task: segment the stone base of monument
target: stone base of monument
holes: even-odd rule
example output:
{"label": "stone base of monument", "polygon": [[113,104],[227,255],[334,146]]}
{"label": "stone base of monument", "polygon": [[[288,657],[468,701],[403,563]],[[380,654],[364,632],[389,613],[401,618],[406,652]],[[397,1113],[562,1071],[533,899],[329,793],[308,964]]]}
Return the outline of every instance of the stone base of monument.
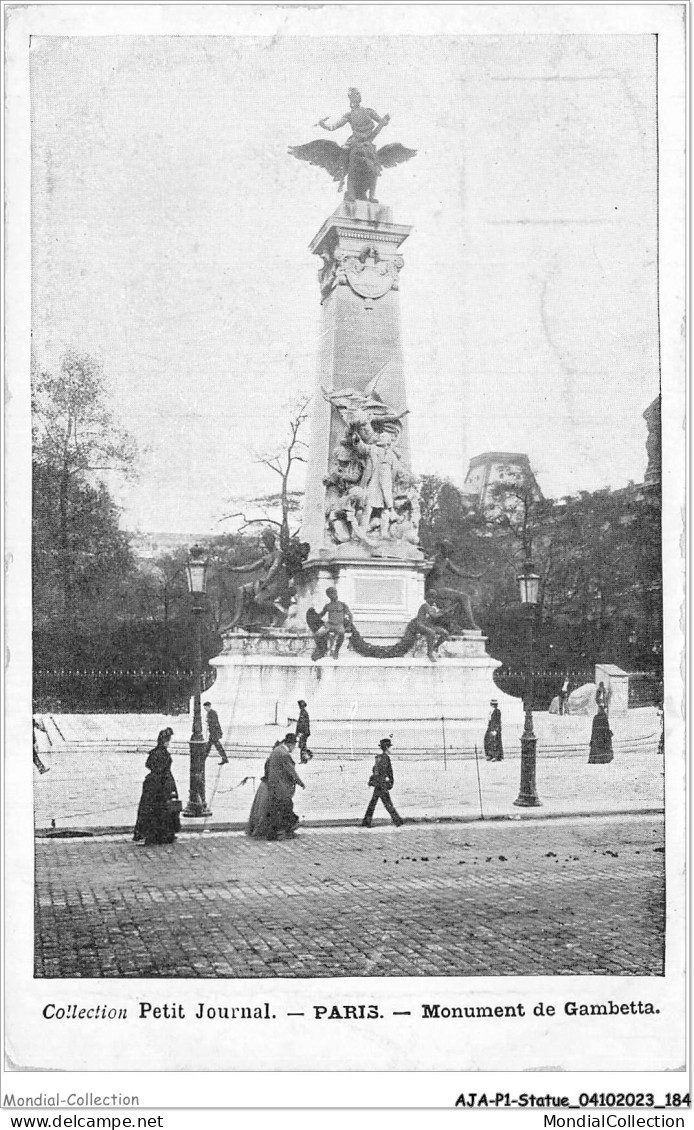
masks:
{"label": "stone base of monument", "polygon": [[396,556],[359,559],[350,546],[350,555],[335,556],[329,564],[308,561],[304,567],[302,588],[299,594],[295,611],[296,624],[305,625],[307,608],[312,607],[321,612],[328,600],[326,589],[334,585],[338,588],[339,598],[349,606],[358,631],[366,638],[381,645],[392,644],[401,638],[407,625],[416,615],[424,599],[425,575],[428,564],[408,558],[400,559]]}
{"label": "stone base of monument", "polygon": [[234,725],[255,725],[297,717],[297,700],[307,701],[314,735],[320,732],[320,722],[356,726],[359,733],[371,735],[371,725],[379,729],[401,723],[398,740],[403,748],[426,746],[427,723],[438,730],[436,740],[439,745],[441,718],[445,717],[449,740],[463,746],[479,745],[489,716],[491,699],[498,699],[504,722],[511,730],[522,724],[523,712],[520,701],[498,690],[492,675],[500,663],[486,653],[486,638],[479,632],[467,632],[442,644],[436,663],[429,660],[421,640],[414,652],[402,658],[365,658],[350,650],[347,640],[337,660],[327,656],[315,663],[310,659],[315,643],[310,635],[294,633],[234,633],[227,635],[223,653],[210,661],[217,671],[217,679],[209,693],[226,734],[233,740]]}

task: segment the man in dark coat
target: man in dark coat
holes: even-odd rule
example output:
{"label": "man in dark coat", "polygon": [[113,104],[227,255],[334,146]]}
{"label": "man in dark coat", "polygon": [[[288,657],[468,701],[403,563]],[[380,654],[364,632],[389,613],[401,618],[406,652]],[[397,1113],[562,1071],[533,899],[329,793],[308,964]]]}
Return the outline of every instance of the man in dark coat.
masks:
{"label": "man in dark coat", "polygon": [[484,739],[484,749],[487,760],[494,761],[499,761],[503,760],[503,752],[501,722],[501,714],[497,700],[491,700],[490,705],[492,709]]}
{"label": "man in dark coat", "polygon": [[310,734],[310,720],[305,700],[298,700],[299,712],[299,716],[296,726],[296,734],[298,741],[298,746],[300,753],[300,759],[301,763],[305,763],[313,757],[312,753],[307,747],[307,741]]}
{"label": "man in dark coat", "polygon": [[213,745],[220,755],[220,764],[227,764],[229,759],[221,742],[223,734],[218,715],[212,707],[209,701],[203,704],[207,715],[208,739],[206,753],[209,754]]}
{"label": "man in dark coat", "polygon": [[379,798],[396,826],[402,825],[403,820],[396,811],[390,798],[390,792],[394,784],[394,775],[389,752],[393,742],[388,738],[384,738],[379,742],[380,750],[376,755],[372,772],[368,783],[373,789],[373,793],[362,822],[362,827],[371,827],[374,811]]}
{"label": "man in dark coat", "polygon": [[266,762],[265,769],[269,799],[271,831],[267,839],[277,839],[279,832],[292,836],[299,819],[293,810],[293,798],[296,786],[305,787],[296,771],[293,759],[291,755],[296,745],[296,735],[288,732],[281,742],[275,746]]}

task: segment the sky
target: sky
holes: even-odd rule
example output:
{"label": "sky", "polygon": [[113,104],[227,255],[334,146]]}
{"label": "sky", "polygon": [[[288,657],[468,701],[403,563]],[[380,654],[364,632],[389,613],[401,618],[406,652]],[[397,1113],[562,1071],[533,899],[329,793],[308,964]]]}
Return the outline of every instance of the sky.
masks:
{"label": "sky", "polygon": [[327,173],[291,158],[286,149],[321,136],[343,141],[348,131],[327,135],[315,126],[319,118],[346,112],[348,86],[360,87],[364,104],[392,117],[378,144],[397,141],[418,151],[413,161],[382,174],[378,196],[412,232],[404,245],[400,289],[413,470],[463,481],[470,458],[488,450],[526,452],[545,494],[551,497],[642,480],[646,464],[644,410],[658,393],[655,41],[650,35],[571,35],[345,37],[341,38],[194,36],[33,37],[31,56],[32,138],[32,333],[35,364],[56,368],[66,348],[92,354],[102,361],[117,421],[137,439],[139,477],[133,483],[111,482],[127,530],[214,534],[233,528],[219,518],[237,509],[237,500],[275,489],[274,477],[256,458],[281,448],[291,403],[316,382],[321,313],[316,260],[307,245],[341,199]]}

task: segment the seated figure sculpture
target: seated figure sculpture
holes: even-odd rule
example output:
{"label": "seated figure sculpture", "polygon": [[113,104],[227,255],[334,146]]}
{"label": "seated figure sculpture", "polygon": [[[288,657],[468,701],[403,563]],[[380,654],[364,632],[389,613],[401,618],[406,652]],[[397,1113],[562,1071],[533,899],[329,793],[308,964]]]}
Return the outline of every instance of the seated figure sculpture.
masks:
{"label": "seated figure sculpture", "polygon": [[277,628],[284,622],[296,592],[296,577],[311,548],[294,537],[283,550],[273,531],[265,530],[261,536],[264,552],[257,560],[237,566],[228,566],[229,572],[236,573],[256,572],[260,574],[257,578],[242,585],[238,591],[232,621],[221,630],[226,631],[241,628],[247,629],[270,617],[269,627]]}
{"label": "seated figure sculpture", "polygon": [[425,596],[425,601],[420,607],[416,618],[411,622],[417,637],[423,636],[426,640],[427,656],[432,663],[436,661],[435,653],[442,642],[449,637],[449,632],[441,625],[442,613],[437,604],[438,594],[435,590],[428,590]]}
{"label": "seated figure sculpture", "polygon": [[[319,614],[312,608],[307,611],[307,623],[314,637],[315,648],[311,658],[314,662],[323,657],[330,652],[333,658],[337,659],[346,635],[352,628],[353,623],[352,614],[347,604],[339,600],[337,588],[331,586],[326,591],[328,602]],[[323,621],[327,615],[327,622]]]}
{"label": "seated figure sculpture", "polygon": [[451,560],[452,544],[445,538],[439,544],[427,577],[427,584],[436,590],[443,613],[443,622],[450,632],[456,633],[462,630],[480,630],[475,620],[470,597],[466,592],[451,586],[448,578],[450,573],[455,577],[470,579],[479,579],[482,574],[468,574]]}

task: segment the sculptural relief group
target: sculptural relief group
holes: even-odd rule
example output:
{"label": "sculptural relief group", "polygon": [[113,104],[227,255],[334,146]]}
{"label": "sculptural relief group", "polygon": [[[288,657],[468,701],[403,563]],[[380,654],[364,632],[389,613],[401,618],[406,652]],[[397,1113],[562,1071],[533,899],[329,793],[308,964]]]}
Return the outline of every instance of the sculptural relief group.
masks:
{"label": "sculptural relief group", "polygon": [[418,482],[402,463],[398,442],[402,431],[402,420],[406,412],[398,414],[375,392],[378,374],[361,393],[349,388],[330,392],[323,390],[323,395],[336,410],[344,426],[344,434],[334,450],[329,473],[324,480],[326,488],[326,520],[331,539],[338,545],[353,541],[371,552],[387,549],[382,543],[398,543],[417,547],[420,515]]}

